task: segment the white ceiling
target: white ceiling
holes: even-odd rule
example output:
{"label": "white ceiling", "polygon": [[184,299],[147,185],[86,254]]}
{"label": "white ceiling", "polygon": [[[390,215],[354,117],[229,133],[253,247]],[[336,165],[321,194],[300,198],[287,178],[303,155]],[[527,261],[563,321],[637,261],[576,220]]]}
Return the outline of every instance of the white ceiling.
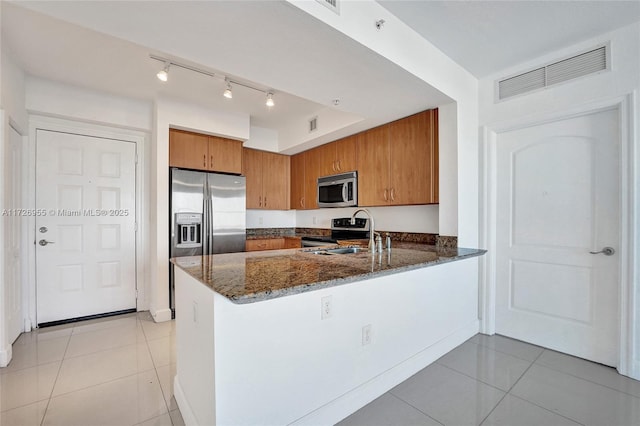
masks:
{"label": "white ceiling", "polygon": [[378,0],[380,4],[478,78],[486,77],[518,64],[640,20],[640,1],[620,1],[616,0],[596,1],[574,0],[570,1],[548,0],[527,1],[523,0],[493,1],[482,0],[470,1],[422,1]]}
{"label": "white ceiling", "polygon": [[[359,123],[317,140],[317,144],[448,102],[447,97],[416,77],[286,2],[277,1],[197,1],[36,1],[2,2],[2,44],[28,74],[66,83],[139,99],[152,100],[161,95],[171,96],[219,110],[249,114],[253,125],[282,131],[296,123],[304,123],[321,109],[334,108],[353,120],[363,118]],[[569,44],[640,19],[639,2],[499,2],[379,1],[389,10],[475,75],[482,76]],[[222,97],[224,81],[172,67],[169,82],[163,84],[154,77],[162,64],[149,58],[149,54],[155,54],[274,91],[276,106],[268,110],[264,104],[264,94],[234,86],[234,98],[230,101]],[[338,107],[333,106],[333,99],[341,99]]]}

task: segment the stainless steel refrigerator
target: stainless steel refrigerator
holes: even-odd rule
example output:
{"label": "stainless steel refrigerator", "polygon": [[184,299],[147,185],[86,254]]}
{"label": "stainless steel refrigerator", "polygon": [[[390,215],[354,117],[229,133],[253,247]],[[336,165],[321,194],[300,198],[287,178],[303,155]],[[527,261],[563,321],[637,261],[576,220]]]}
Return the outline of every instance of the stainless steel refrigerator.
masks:
{"label": "stainless steel refrigerator", "polygon": [[[246,235],[246,178],[242,176],[229,175],[170,168],[171,183],[170,202],[170,257],[194,256],[244,251]],[[172,312],[175,314],[173,265],[170,263],[170,301]]]}

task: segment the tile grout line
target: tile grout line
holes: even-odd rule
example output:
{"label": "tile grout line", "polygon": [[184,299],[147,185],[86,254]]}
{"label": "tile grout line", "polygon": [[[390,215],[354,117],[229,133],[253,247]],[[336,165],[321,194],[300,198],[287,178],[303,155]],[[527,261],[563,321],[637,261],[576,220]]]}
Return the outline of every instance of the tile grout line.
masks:
{"label": "tile grout line", "polygon": [[385,392],[387,393],[393,397],[406,404],[415,409],[429,418],[433,420],[439,424],[445,426],[444,424],[427,413],[416,407],[409,402],[396,395],[389,390],[389,391]]}
{"label": "tile grout line", "polygon": [[513,390],[513,389],[531,368],[535,365],[540,366],[540,364],[536,364],[536,362],[543,354],[547,349],[544,349],[536,358],[527,369],[508,391],[507,394],[513,397],[521,400],[531,404],[546,411],[564,418],[576,423],[579,425],[584,426],[584,424],[574,419],[553,411],[539,405],[533,402],[518,396],[510,392]]}
{"label": "tile grout line", "polygon": [[53,393],[61,372],[62,366],[65,360],[66,354],[68,350],[75,325],[71,329],[71,333],[69,334],[67,344],[63,353],[62,358],[60,361],[60,364],[50,392],[47,401],[40,424],[40,426],[43,426],[51,401],[53,397]]}
{"label": "tile grout line", "polygon": [[[522,374],[515,382],[505,393],[502,397],[498,402],[483,419],[479,424],[481,426],[491,415],[502,402],[511,391],[530,369],[534,364],[535,360],[531,362],[530,361],[530,365],[527,368]],[[544,350],[536,357],[536,361],[544,351]]]}
{"label": "tile grout line", "polygon": [[[637,399],[640,399],[640,396],[635,395],[612,387],[574,374],[568,372],[551,366],[546,364],[540,363],[536,363],[536,365],[573,377],[578,379],[583,380],[596,385],[601,386],[614,391],[630,396]],[[584,359],[571,356],[567,354],[562,354],[568,356],[582,360],[586,362],[593,362]],[[616,374],[631,380],[636,380],[626,376],[624,376],[617,372],[616,369]],[[608,368],[614,368],[612,367],[607,367]]]}
{"label": "tile grout line", "polygon": [[[539,358],[539,356],[547,349],[542,347],[517,340],[506,337],[506,339],[510,339],[523,344],[534,346],[541,349],[541,353],[536,356],[534,360],[526,359],[522,357],[497,349],[491,347],[483,344],[475,342],[470,339],[468,341],[475,344],[502,354],[511,356],[520,360],[532,363]],[[498,336],[504,337],[500,335]]]}

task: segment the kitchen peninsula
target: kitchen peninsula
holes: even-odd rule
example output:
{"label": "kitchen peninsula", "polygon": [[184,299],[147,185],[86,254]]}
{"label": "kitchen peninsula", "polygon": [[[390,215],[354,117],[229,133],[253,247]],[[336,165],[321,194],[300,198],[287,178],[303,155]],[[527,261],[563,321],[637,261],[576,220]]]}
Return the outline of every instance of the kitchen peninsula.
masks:
{"label": "kitchen peninsula", "polygon": [[477,286],[462,279],[470,268],[477,268],[477,258],[484,250],[447,248],[406,243],[382,253],[371,254],[366,249],[351,254],[328,254],[321,249],[293,249],[180,258],[172,260],[176,266],[176,321],[177,373],[174,385],[176,398],[187,424],[214,424],[333,424],[426,366],[477,332]]}

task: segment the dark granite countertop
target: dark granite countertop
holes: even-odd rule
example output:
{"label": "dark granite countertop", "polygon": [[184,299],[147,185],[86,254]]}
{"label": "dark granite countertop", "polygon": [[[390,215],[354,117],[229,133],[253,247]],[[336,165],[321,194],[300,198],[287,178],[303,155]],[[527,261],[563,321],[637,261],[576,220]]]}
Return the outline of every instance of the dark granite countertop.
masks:
{"label": "dark granite countertop", "polygon": [[312,253],[319,248],[290,249],[174,258],[172,262],[196,279],[233,302],[239,304],[252,303],[266,300],[349,283],[463,259],[483,255],[486,250],[462,248],[444,248],[428,245],[412,243],[398,243],[391,250],[373,255],[365,250],[360,253],[336,255],[318,255]]}

